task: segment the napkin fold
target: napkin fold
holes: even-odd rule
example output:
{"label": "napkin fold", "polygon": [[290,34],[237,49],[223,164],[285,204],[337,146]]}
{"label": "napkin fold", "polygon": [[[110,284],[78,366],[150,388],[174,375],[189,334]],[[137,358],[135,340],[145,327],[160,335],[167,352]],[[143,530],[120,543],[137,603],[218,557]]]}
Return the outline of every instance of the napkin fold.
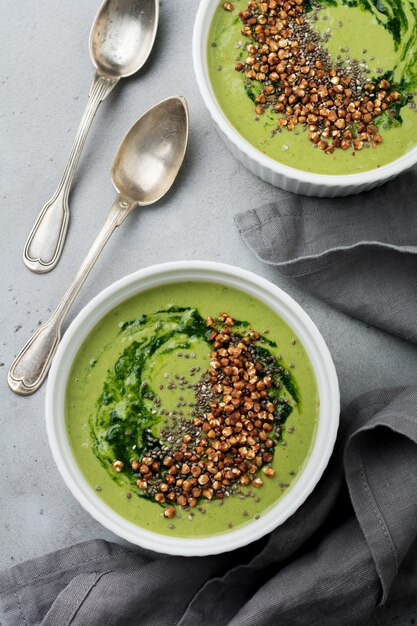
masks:
{"label": "napkin fold", "polygon": [[235,216],[235,221],[246,244],[262,261],[277,267],[281,273],[296,280],[298,284],[335,307],[353,316],[412,342],[417,343],[417,167],[381,187],[359,195],[342,198],[316,198],[278,192],[276,201]]}
{"label": "napkin fold", "polygon": [[[0,575],[0,625],[81,626],[139,624],[143,626],[254,626],[267,626],[280,623],[289,626],[348,626],[391,623],[401,608],[417,611],[417,385],[409,387],[376,390],[363,395],[342,412],[338,438],[332,459],[315,490],[292,517],[264,539],[232,553],[202,558],[156,557],[99,540],[79,544],[16,566]],[[236,222],[246,243],[263,260],[274,265],[320,297],[358,318],[416,343],[417,337],[417,266],[416,243],[417,173],[415,169],[382,188],[354,197],[342,199],[313,199],[277,192],[277,202],[236,216]]]}

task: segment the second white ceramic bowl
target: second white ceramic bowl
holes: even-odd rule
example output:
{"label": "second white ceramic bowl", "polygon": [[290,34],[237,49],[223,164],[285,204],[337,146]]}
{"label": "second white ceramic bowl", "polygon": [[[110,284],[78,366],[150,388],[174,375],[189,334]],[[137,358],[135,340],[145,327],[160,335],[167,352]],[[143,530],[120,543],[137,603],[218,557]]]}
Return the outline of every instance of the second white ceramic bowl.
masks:
{"label": "second white ceramic bowl", "polygon": [[195,73],[198,86],[204,101],[213,119],[216,123],[226,144],[234,155],[240,160],[245,167],[265,181],[285,190],[304,195],[324,197],[346,196],[368,190],[386,182],[417,163],[417,147],[391,163],[363,173],[344,175],[324,175],[305,172],[282,164],[259,151],[243,138],[229,121],[218,104],[211,85],[208,70],[207,56],[208,34],[212,19],[219,0],[200,0],[194,27],[193,38],[193,56]]}
{"label": "second white ceramic bowl", "polygon": [[[46,398],[46,424],[49,443],[58,469],[71,492],[84,508],[99,522],[117,535],[132,543],[157,552],[190,556],[199,556],[229,551],[250,543],[270,532],[295,512],[313,490],[327,465],[334,446],[339,422],[339,389],[334,365],[328,349],[316,326],[305,312],[290,296],[268,281],[254,274],[232,266],[215,263],[192,261],[184,261],[159,265],[138,271],[112,284],[92,300],[78,315],[65,334],[54,359],[49,375]],[[65,421],[65,398],[67,383],[73,363],[81,346],[92,330],[107,313],[124,301],[148,289],[185,281],[195,281],[221,284],[242,290],[263,302],[276,312],[293,330],[302,343],[313,366],[317,381],[320,406],[316,435],[310,455],[303,470],[289,490],[261,518],[233,531],[205,538],[177,538],[148,531],[128,521],[108,506],[97,494],[82,474],[73,456],[67,435]]]}

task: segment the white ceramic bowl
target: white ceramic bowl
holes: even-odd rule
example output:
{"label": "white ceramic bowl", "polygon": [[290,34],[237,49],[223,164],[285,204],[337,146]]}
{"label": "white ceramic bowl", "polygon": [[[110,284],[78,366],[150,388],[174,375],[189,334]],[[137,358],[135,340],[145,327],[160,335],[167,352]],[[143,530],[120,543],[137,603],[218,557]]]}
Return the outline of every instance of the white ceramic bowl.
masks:
{"label": "white ceramic bowl", "polygon": [[284,165],[260,152],[244,139],[229,121],[218,104],[212,88],[208,72],[207,53],[208,33],[215,10],[218,5],[218,0],[200,0],[194,27],[193,38],[193,54],[194,66],[197,83],[204,101],[213,119],[216,123],[227,145],[231,151],[242,163],[246,167],[261,179],[285,190],[304,195],[324,197],[346,196],[368,190],[386,182],[417,163],[417,147],[391,163],[363,173],[344,175],[323,175],[306,172]]}
{"label": "white ceramic bowl", "polygon": [[[132,543],[157,552],[190,556],[199,556],[229,551],[250,543],[273,530],[297,510],[314,488],[327,465],[334,446],[339,420],[339,394],[337,378],[333,362],[326,344],[315,325],[299,305],[283,291],[265,279],[236,267],[215,263],[192,261],[184,261],[159,265],[138,271],[112,284],[93,299],[78,315],[65,334],[56,355],[49,375],[46,398],[46,423],[48,439],[58,470],[72,493],[82,506],[99,522],[117,535]],[[81,345],[91,331],[108,312],[125,300],[147,289],[178,281],[205,281],[234,287],[250,294],[265,303],[287,322],[301,341],[312,363],[317,380],[320,406],[316,436],[310,456],[303,471],[291,487],[278,501],[276,505],[259,519],[231,532],[206,538],[178,538],[166,536],[145,530],[123,518],[102,501],[83,476],[72,454],[66,432],[64,416],[65,397],[67,382],[73,362]]]}

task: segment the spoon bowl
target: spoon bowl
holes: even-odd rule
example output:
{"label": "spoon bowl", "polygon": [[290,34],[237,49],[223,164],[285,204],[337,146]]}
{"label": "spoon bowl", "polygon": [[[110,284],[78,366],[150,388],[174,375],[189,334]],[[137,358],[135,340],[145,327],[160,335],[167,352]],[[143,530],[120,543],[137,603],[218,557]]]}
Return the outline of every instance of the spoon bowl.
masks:
{"label": "spoon bowl", "polygon": [[159,0],[104,0],[92,27],[90,35],[90,54],[94,65],[100,73],[117,78],[126,77],[135,73],[144,65],[151,51],[156,34],[159,12]]}
{"label": "spoon bowl", "polygon": [[123,140],[115,156],[112,169],[112,183],[120,195],[128,198],[141,205],[149,205],[160,199],[170,188],[182,163],[186,149],[188,133],[188,114],[185,100],[180,95],[166,99],[146,112],[130,129]]}

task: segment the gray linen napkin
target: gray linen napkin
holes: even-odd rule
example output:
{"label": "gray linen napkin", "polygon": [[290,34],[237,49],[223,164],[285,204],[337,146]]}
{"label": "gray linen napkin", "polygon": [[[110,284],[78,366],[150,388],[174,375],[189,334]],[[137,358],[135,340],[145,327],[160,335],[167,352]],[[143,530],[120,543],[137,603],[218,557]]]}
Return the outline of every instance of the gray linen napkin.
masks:
{"label": "gray linen napkin", "polygon": [[386,185],[358,196],[333,199],[311,198],[278,191],[278,201],[237,215],[235,220],[245,242],[262,261],[277,267],[279,271],[327,302],[359,319],[416,343],[417,339],[417,167]]}
{"label": "gray linen napkin", "polygon": [[[217,557],[197,558],[166,557],[157,559],[100,540],[79,544],[22,564],[0,575],[0,625],[86,626],[135,624],[170,626],[268,626],[274,624],[320,626],[348,626],[387,623],[387,605],[417,607],[417,397],[417,386],[368,392],[343,411],[337,444],[328,468],[311,496],[289,520],[267,537],[239,551]],[[236,217],[246,243],[261,257],[341,309],[416,342],[416,221],[412,209],[416,207],[417,174],[413,171],[381,189],[351,199],[319,200],[280,193],[277,203]]]}

